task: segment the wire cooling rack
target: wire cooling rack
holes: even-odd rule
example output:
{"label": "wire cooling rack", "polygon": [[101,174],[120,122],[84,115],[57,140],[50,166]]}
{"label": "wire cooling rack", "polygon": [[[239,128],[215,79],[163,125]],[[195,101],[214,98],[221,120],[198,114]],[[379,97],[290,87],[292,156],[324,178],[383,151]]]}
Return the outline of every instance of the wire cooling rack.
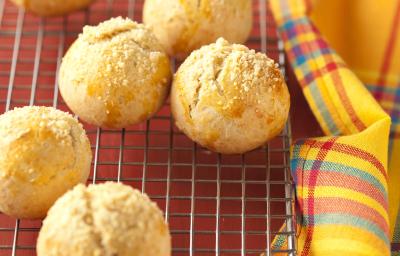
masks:
{"label": "wire cooling rack", "polygon": [[[295,255],[295,240],[292,184],[290,179],[289,162],[290,130],[289,123],[282,134],[263,147],[243,155],[226,156],[212,153],[192,142],[174,127],[167,102],[157,115],[145,123],[121,130],[106,130],[84,125],[90,138],[94,155],[89,182],[96,183],[112,180],[128,184],[145,192],[163,209],[172,232],[173,255],[258,255],[264,252],[267,256],[278,252]],[[98,0],[88,10],[77,12],[66,17],[40,19],[19,9],[4,0],[0,0],[0,107],[5,111],[18,106],[33,105],[49,105],[68,111],[58,92],[57,83],[57,72],[62,56],[85,24],[95,24],[112,16],[127,16],[140,22],[143,1],[133,0]],[[41,221],[15,220],[0,213],[0,255],[35,255],[35,244]],[[283,73],[285,66],[282,43],[277,39],[275,29],[265,0],[254,0],[254,27],[247,46],[265,52],[280,63]],[[289,247],[285,252],[269,250],[273,237],[278,234],[287,235]],[[288,228],[279,230],[284,222]]]}

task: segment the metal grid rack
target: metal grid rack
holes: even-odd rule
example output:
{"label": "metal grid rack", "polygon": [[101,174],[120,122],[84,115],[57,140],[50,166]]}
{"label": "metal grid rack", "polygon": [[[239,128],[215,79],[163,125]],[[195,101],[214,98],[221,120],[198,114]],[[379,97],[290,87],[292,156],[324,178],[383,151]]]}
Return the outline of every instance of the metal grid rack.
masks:
{"label": "metal grid rack", "polygon": [[[192,142],[174,127],[167,102],[160,112],[153,118],[145,123],[121,130],[107,130],[85,125],[86,130],[91,140],[94,157],[89,182],[96,183],[110,180],[123,182],[146,192],[164,211],[171,230],[174,255],[258,255],[264,252],[267,256],[278,252],[295,255],[294,213],[292,207],[294,201],[289,166],[290,127],[288,123],[282,134],[263,147],[243,155],[228,156],[212,153]],[[4,0],[0,0],[0,107],[5,111],[17,106],[32,105],[49,105],[68,111],[58,92],[57,83],[57,71],[63,54],[85,24],[95,24],[112,16],[125,16],[140,21],[143,0],[98,0],[87,10],[75,13],[65,17],[40,19],[19,9]],[[35,242],[42,221],[15,220],[0,213],[0,255],[35,255]],[[254,0],[254,28],[248,43],[249,47],[265,52],[278,61],[285,73],[285,66],[282,43],[277,39],[275,29],[265,0]],[[288,237],[288,249],[284,251],[269,250],[273,237],[278,234],[282,234]],[[279,230],[284,222],[288,228]]]}

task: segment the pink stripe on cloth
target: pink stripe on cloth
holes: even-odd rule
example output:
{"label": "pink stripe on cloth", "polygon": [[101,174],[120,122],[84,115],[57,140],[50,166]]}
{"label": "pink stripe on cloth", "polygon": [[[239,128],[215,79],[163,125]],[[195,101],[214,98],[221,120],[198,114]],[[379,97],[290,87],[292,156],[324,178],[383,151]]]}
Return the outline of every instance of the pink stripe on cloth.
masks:
{"label": "pink stripe on cloth", "polygon": [[[388,210],[388,206],[387,197],[375,187],[371,184],[359,178],[341,173],[336,172],[320,171],[318,182],[318,186],[330,186],[334,189],[335,188],[345,188],[350,189],[363,194],[370,197],[380,204],[385,210]],[[303,187],[308,185],[304,181],[310,180],[312,175],[313,171],[302,170],[303,179],[302,182]]]}
{"label": "pink stripe on cloth", "polygon": [[309,218],[308,217],[309,223],[307,227],[307,231],[305,245],[301,255],[304,256],[309,254],[312,239],[314,230],[314,216],[315,212],[314,203],[314,197],[315,187],[317,184],[318,174],[320,173],[319,169],[322,161],[324,160],[328,153],[330,149],[334,144],[336,138],[331,138],[331,139],[323,143],[320,150],[317,155],[316,160],[313,165],[312,168],[308,185],[308,197],[307,201],[308,207],[308,211],[307,211]]}
{"label": "pink stripe on cloth", "polygon": [[[373,155],[372,154],[361,149],[353,146],[341,143],[336,143],[331,147],[331,151],[332,150],[353,156],[368,162],[375,166],[385,178],[387,178],[387,174],[385,168],[379,160]],[[303,144],[308,145],[314,148],[319,148],[323,146],[324,142],[317,141],[313,140],[306,140]]]}
{"label": "pink stripe on cloth", "polygon": [[[390,67],[390,63],[391,63],[396,40],[398,36],[396,32],[400,23],[400,1],[398,1],[397,7],[395,11],[395,14],[392,25],[390,35],[386,49],[382,65],[380,72],[380,76],[377,83],[378,85],[383,86],[386,84],[386,76]],[[379,101],[380,97],[380,95],[376,95],[377,100]]]}
{"label": "pink stripe on cloth", "polygon": [[[340,213],[353,215],[357,217],[363,218],[373,223],[385,232],[389,232],[389,227],[387,221],[374,209],[369,207],[364,204],[349,199],[337,197],[325,197],[323,198],[315,198],[314,207],[319,210],[315,214]],[[303,209],[304,213],[308,211],[308,206],[304,205]]]}

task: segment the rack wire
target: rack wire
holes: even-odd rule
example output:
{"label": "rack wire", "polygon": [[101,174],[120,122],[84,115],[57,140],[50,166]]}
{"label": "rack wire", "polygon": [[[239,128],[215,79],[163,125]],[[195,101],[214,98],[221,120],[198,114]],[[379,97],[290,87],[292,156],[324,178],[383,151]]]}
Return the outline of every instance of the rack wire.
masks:
{"label": "rack wire", "polygon": [[[89,182],[96,183],[112,180],[128,184],[145,192],[162,208],[171,230],[174,255],[251,255],[283,253],[295,255],[295,238],[292,184],[289,171],[290,124],[286,125],[283,133],[263,147],[243,155],[227,156],[213,153],[193,143],[174,127],[167,102],[157,115],[143,124],[120,130],[105,130],[88,125],[84,125],[92,144],[94,156]],[[112,16],[124,15],[140,22],[143,0],[98,0],[89,9],[60,18],[39,18],[27,13],[4,0],[0,0],[0,107],[6,111],[18,106],[31,105],[46,105],[69,111],[59,95],[57,84],[58,70],[63,54],[85,24],[95,24]],[[42,221],[15,220],[0,213],[0,255],[35,255],[35,243]],[[249,47],[265,52],[280,63],[283,73],[285,73],[285,62],[282,43],[278,38],[265,0],[254,0],[254,29],[248,43]],[[288,240],[288,249],[282,250],[270,250],[273,237],[278,234],[285,235]],[[279,230],[284,222],[287,228]]]}

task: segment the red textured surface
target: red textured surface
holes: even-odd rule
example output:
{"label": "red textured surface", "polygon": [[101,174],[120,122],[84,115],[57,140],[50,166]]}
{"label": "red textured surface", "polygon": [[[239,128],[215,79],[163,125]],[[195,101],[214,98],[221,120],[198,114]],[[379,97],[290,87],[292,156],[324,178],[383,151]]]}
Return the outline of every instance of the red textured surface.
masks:
{"label": "red textured surface", "polygon": [[[241,255],[242,237],[245,242],[242,253],[259,255],[267,246],[267,230],[271,231],[270,240],[284,222],[285,212],[284,167],[288,165],[285,153],[284,137],[278,137],[268,144],[271,150],[269,154],[265,149],[259,149],[242,156],[219,156],[197,146],[174,128],[172,134],[168,102],[151,121],[127,129],[124,138],[123,149],[120,151],[122,136],[120,131],[102,130],[100,137],[96,128],[89,125],[85,126],[91,141],[94,155],[96,151],[96,139],[98,139],[98,164],[93,166],[89,182],[93,182],[93,170],[96,169],[95,182],[103,182],[107,180],[116,180],[119,173],[122,182],[143,190],[168,214],[168,219],[173,239],[174,255],[188,255],[190,248],[190,221],[193,214],[192,238],[194,255],[214,255],[217,246],[221,255]],[[10,75],[13,71],[13,52],[16,35],[18,11],[11,3],[0,0],[0,108],[4,112],[7,100],[8,86],[12,84],[11,107],[29,105],[32,89],[32,85],[36,85],[34,105],[52,105],[55,97],[58,108],[68,111],[60,96],[54,94],[57,65],[57,56],[65,51],[81,30],[84,24],[95,24],[112,16],[127,16],[132,12],[134,20],[140,21],[142,1],[129,1],[117,0],[112,3],[100,0],[93,4],[87,12],[83,11],[72,14],[65,18],[48,18],[43,21],[43,45],[38,44],[40,19],[29,14],[25,14],[22,26],[22,34],[15,69],[15,80],[11,80]],[[292,117],[294,138],[322,134],[290,72],[289,83],[292,99]],[[21,220],[16,243],[16,255],[35,255],[35,245],[40,221]],[[0,214],[0,255],[12,255],[15,224],[16,219]],[[268,11],[267,26],[267,54],[276,60],[279,53],[277,49],[275,29]],[[251,48],[261,51],[258,1],[254,1],[254,25],[251,38],[247,44]],[[38,52],[40,48],[40,60],[35,68],[35,56]],[[218,202],[220,217],[216,218]],[[1,7],[4,3],[3,16],[1,19]],[[266,198],[269,192],[269,211]],[[65,48],[59,48],[60,43],[65,43]],[[219,236],[215,234],[219,224]],[[274,216],[266,218],[267,212]],[[220,241],[216,247],[217,236]],[[65,30],[65,37],[60,33]],[[192,203],[192,192],[195,198]],[[270,172],[266,171],[269,164]]]}

